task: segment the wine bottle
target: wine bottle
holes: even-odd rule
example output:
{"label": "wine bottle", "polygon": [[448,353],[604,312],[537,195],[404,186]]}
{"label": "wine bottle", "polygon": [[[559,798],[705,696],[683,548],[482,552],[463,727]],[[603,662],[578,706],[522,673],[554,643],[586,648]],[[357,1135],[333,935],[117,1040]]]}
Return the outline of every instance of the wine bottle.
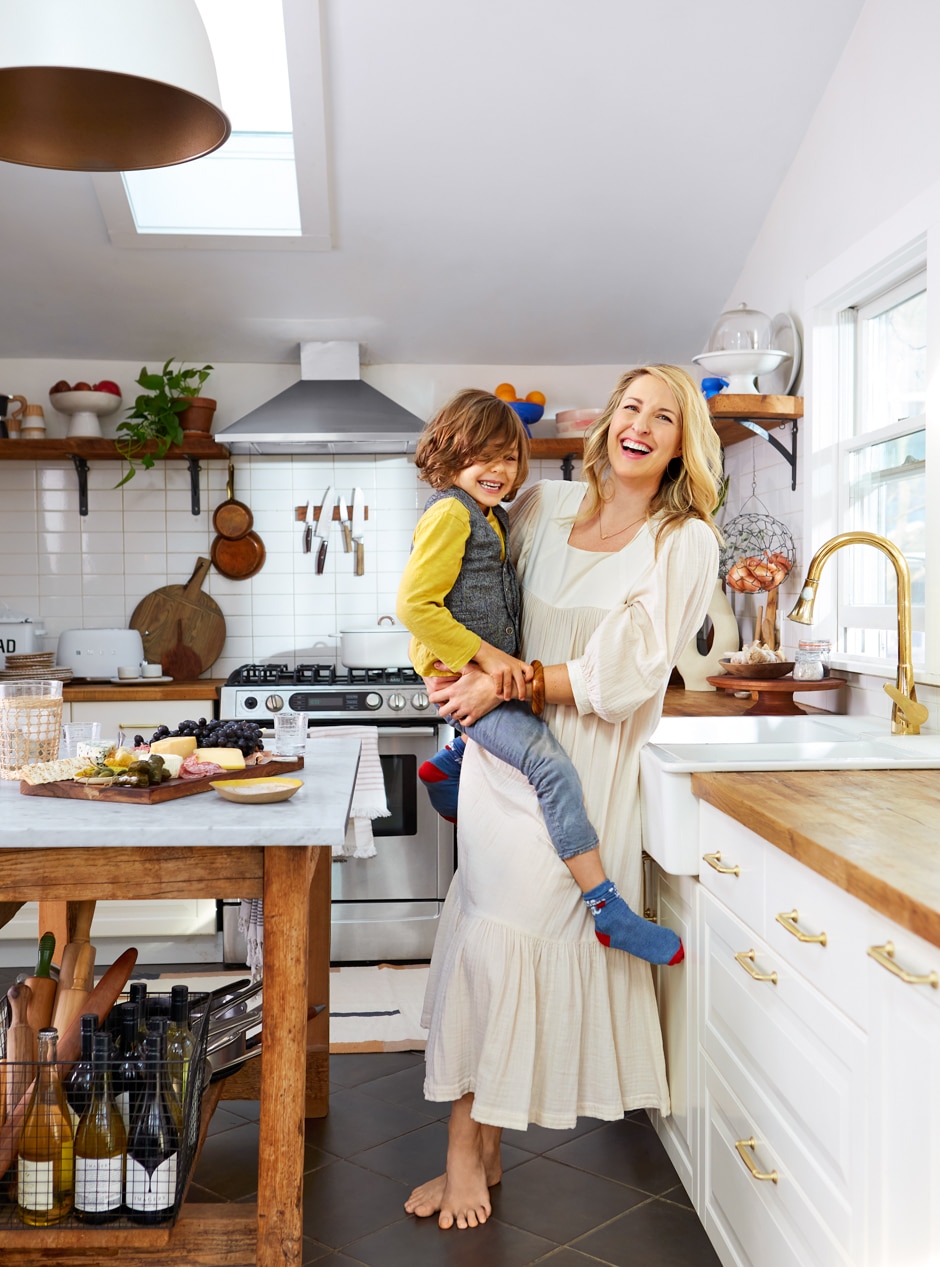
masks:
{"label": "wine bottle", "polygon": [[175,1202],[178,1166],[179,1133],[165,1090],[164,1065],[161,1059],[159,1036],[149,1035],[144,1044],[144,1089],[128,1138],[125,1190],[126,1213],[131,1220],[144,1223],[159,1223],[171,1218]]}
{"label": "wine bottle", "polygon": [[53,1028],[43,1028],[39,1034],[39,1066],[18,1147],[17,1210],[19,1217],[29,1225],[46,1226],[59,1222],[71,1212],[73,1204],[74,1164],[73,1135],[68,1105],[56,1066],[58,1032]]}
{"label": "wine bottle", "polygon": [[179,1099],[181,1106],[185,1106],[190,1066],[195,1048],[195,1039],[189,1022],[189,991],[187,985],[182,984],[171,987],[170,1024],[167,1034],[167,1058],[170,1081]]}
{"label": "wine bottle", "polygon": [[83,1014],[80,1021],[81,1043],[80,1059],[74,1064],[71,1071],[64,1080],[64,1087],[72,1118],[73,1133],[77,1129],[78,1123],[90,1103],[94,1084],[93,1052],[94,1042],[98,1027],[98,1019],[96,1013]]}
{"label": "wine bottle", "polygon": [[167,1039],[169,1024],[168,1017],[160,1015],[150,1017],[148,1024],[148,1037],[156,1037],[159,1042],[159,1057],[162,1063],[164,1076],[163,1080],[165,1093],[176,1122],[178,1130],[182,1136],[183,1119],[182,1106],[174,1088],[169,1073],[167,1062]]}
{"label": "wine bottle", "polygon": [[147,987],[146,982],[133,982],[129,987],[128,993],[130,1002],[136,1006],[138,1034],[138,1040],[141,1045],[146,1037]]}
{"label": "wine bottle", "polygon": [[78,1218],[87,1223],[105,1223],[118,1216],[122,1204],[127,1138],[121,1115],[114,1098],[111,1074],[111,1043],[107,1033],[98,1033],[93,1038],[93,1086],[90,1101],[81,1118],[75,1138],[75,1212]]}
{"label": "wine bottle", "polygon": [[126,1003],[121,1006],[117,1056],[113,1077],[115,1098],[126,1131],[129,1131],[134,1108],[143,1088],[143,1061],[138,1039],[137,1006],[133,1003]]}

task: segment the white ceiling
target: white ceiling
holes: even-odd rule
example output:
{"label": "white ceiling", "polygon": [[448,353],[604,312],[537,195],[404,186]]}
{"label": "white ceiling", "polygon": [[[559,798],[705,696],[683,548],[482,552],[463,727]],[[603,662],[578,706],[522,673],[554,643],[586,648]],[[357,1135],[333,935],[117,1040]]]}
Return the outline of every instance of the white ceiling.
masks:
{"label": "white ceiling", "polygon": [[[333,251],[131,250],[111,246],[90,175],[0,165],[0,358],[91,357],[138,360],[296,361],[301,339],[359,339],[365,362],[513,364],[631,363],[653,358],[685,362],[700,349],[731,290],[862,8],[863,0],[709,0],[321,0]],[[733,296],[761,305],[761,296]]]}

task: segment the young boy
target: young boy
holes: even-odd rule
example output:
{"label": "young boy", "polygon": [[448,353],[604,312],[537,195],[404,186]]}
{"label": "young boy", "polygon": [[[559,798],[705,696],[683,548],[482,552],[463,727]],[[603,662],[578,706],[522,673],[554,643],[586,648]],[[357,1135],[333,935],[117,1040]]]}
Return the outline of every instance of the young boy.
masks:
{"label": "young boy", "polygon": [[[524,774],[536,791],[551,841],[563,862],[598,848],[598,837],[584,809],[580,780],[566,752],[538,717],[542,704],[541,666],[518,660],[521,594],[509,554],[509,521],[500,501],[511,501],[528,474],[528,436],[511,406],[486,392],[468,389],[455,396],[424,429],[414,458],[423,478],[435,489],[416,528],[412,553],[399,586],[396,616],[413,634],[410,652],[415,669],[422,676],[439,676],[438,661],[455,673],[472,660],[493,679],[505,702],[463,730],[468,737]],[[682,944],[674,932],[650,923],[632,911],[607,879],[584,892],[600,942],[657,964],[681,961]],[[454,822],[464,739],[458,734],[453,743],[418,770],[436,810]],[[527,682],[533,682],[532,707],[524,702]]]}

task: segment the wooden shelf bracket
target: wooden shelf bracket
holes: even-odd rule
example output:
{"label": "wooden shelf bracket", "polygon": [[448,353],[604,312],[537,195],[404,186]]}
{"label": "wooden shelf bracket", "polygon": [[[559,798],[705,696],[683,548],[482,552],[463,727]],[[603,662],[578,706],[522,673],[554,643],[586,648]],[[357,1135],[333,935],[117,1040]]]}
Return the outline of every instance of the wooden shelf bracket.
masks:
{"label": "wooden shelf bracket", "polygon": [[798,436],[798,421],[794,418],[791,423],[791,447],[788,449],[773,435],[764,427],[754,421],[737,418],[738,425],[745,427],[761,438],[765,440],[777,450],[788,464],[791,470],[791,491],[796,491],[797,477],[796,471]]}

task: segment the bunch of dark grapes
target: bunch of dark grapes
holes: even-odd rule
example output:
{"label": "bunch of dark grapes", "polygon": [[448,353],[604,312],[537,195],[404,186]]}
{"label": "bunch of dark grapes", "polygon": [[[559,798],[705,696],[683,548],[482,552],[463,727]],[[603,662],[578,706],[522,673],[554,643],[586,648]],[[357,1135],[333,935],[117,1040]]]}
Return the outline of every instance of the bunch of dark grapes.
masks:
{"label": "bunch of dark grapes", "polygon": [[[200,718],[196,720],[182,720],[174,731],[163,724],[155,730],[149,742],[152,743],[162,739],[177,736],[195,736],[198,748],[238,748],[245,757],[263,749],[262,729],[256,722],[245,720],[223,720]],[[142,736],[135,736],[135,744],[147,743]]]}

